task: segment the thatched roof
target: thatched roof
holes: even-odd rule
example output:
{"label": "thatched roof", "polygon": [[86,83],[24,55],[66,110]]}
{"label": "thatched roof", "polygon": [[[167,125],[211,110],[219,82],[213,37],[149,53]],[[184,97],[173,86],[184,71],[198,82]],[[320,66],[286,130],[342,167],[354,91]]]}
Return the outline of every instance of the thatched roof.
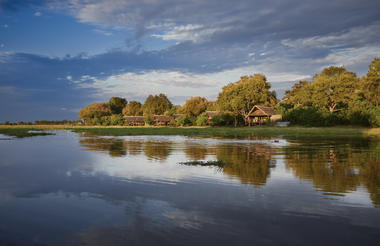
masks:
{"label": "thatched roof", "polygon": [[161,122],[169,122],[171,121],[171,117],[170,116],[158,115],[154,115],[154,117],[153,115],[154,121]]}
{"label": "thatched roof", "polygon": [[123,117],[126,122],[143,122],[145,121],[145,117],[143,116],[125,116]]}
{"label": "thatched roof", "polygon": [[270,116],[275,115],[274,109],[273,107],[269,107],[265,106],[255,105],[251,110],[249,113],[249,116]]}

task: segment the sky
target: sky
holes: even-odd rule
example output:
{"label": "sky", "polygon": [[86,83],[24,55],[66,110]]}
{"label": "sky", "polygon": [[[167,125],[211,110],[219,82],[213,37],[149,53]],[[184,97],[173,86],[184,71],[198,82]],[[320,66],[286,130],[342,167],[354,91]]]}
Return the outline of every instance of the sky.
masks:
{"label": "sky", "polygon": [[291,85],[300,80],[309,80],[327,66],[343,66],[361,76],[365,75],[372,60],[380,55],[380,0],[321,0],[317,1],[301,0],[129,0],[22,0],[0,0],[0,121],[75,120],[81,108],[91,103],[107,101],[113,95],[143,102],[148,95],[165,93],[174,104],[182,104],[191,96],[203,96],[213,101],[227,83],[238,81],[241,76],[259,73],[264,74],[280,98]]}

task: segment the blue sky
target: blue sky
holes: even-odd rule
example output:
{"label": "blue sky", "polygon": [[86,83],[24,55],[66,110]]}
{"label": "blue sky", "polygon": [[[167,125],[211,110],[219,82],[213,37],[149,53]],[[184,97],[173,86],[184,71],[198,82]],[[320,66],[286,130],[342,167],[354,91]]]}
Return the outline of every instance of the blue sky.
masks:
{"label": "blue sky", "polygon": [[263,73],[280,96],[294,83],[302,79],[309,79],[324,67],[332,65],[343,65],[361,76],[365,74],[372,59],[380,56],[380,2],[373,0],[323,0],[319,1],[297,0],[271,0],[265,1],[243,0],[72,0],[64,1],[0,0],[0,121],[77,119],[78,110],[89,103],[106,101],[113,96],[121,96],[131,100],[143,101],[148,94],[165,93],[175,104],[181,104],[190,96],[203,96],[213,101],[224,85],[236,81],[243,75]]}

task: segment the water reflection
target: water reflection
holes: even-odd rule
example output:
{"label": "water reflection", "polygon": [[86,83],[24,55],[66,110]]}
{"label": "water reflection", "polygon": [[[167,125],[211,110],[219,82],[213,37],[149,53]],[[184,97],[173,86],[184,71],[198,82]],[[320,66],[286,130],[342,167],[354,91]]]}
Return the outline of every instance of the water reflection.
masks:
{"label": "water reflection", "polygon": [[144,154],[148,160],[166,160],[172,151],[183,152],[187,160],[204,160],[208,159],[222,161],[225,165],[216,167],[217,170],[230,177],[239,179],[241,183],[257,186],[265,185],[269,177],[272,169],[276,167],[277,156],[284,153],[285,168],[299,179],[311,181],[317,190],[330,199],[344,196],[348,193],[356,191],[360,187],[366,187],[375,206],[380,206],[380,143],[376,141],[360,140],[341,142],[321,142],[305,141],[289,145],[273,145],[273,140],[263,139],[252,141],[223,141],[204,144],[201,139],[197,141],[187,141],[175,142],[160,138],[145,139],[117,138],[108,138],[85,135],[80,137],[80,145],[89,150],[108,152],[111,157]]}
{"label": "water reflection", "polygon": [[316,148],[295,146],[286,149],[286,167],[293,172],[295,176],[301,179],[312,181],[316,188],[322,191],[325,195],[341,196],[345,193],[355,191],[361,186],[367,187],[371,199],[376,206],[380,206],[380,143],[375,141],[371,142],[366,141],[359,145],[357,143],[337,145],[329,145]]}
{"label": "water reflection", "polygon": [[[246,245],[253,241],[260,245],[319,245],[324,244],[377,245],[380,238],[380,209],[374,208],[380,201],[380,142],[366,140],[338,141],[293,141],[266,139],[220,139],[167,136],[100,137],[57,131],[57,135],[40,138],[18,139],[0,143],[0,245],[205,245]],[[198,160],[215,166],[196,166]],[[196,165],[191,166],[179,164],[191,161]]]}

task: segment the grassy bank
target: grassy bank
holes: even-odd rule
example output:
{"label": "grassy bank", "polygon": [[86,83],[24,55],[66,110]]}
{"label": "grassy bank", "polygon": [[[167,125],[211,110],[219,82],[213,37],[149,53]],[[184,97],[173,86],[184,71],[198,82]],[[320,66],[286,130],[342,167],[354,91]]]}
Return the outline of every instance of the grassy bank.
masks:
{"label": "grassy bank", "polygon": [[[11,136],[19,138],[28,137],[39,136],[52,135],[52,133],[43,132],[43,129],[36,129],[28,127],[6,127],[0,126],[0,134]],[[34,131],[32,132],[29,131]]]}
{"label": "grassy bank", "polygon": [[48,133],[29,133],[30,130],[70,130],[76,132],[86,132],[94,135],[111,136],[151,135],[174,135],[195,136],[212,137],[210,136],[223,137],[275,137],[298,138],[316,137],[325,138],[379,137],[380,137],[380,128],[345,127],[268,127],[264,126],[248,127],[241,127],[237,128],[229,127],[189,127],[181,128],[159,127],[118,127],[78,126],[0,126],[0,134],[22,137],[23,136],[42,135]]}

